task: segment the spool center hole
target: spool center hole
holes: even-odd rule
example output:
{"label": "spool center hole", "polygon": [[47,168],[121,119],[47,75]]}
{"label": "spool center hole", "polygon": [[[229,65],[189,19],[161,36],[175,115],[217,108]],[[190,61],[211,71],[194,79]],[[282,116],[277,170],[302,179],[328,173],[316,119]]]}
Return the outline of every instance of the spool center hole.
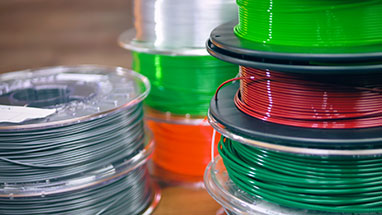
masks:
{"label": "spool center hole", "polygon": [[69,89],[65,87],[59,87],[53,86],[55,87],[44,86],[46,87],[33,88],[29,88],[16,90],[10,93],[11,95],[11,100],[13,105],[23,106],[26,105],[30,107],[35,107],[42,108],[56,105],[70,102],[77,99],[71,98],[71,94]]}

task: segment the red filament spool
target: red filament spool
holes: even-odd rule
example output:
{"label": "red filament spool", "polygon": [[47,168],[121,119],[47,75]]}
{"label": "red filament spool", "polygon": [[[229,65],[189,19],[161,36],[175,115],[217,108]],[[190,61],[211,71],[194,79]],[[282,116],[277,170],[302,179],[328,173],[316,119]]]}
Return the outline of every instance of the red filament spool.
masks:
{"label": "red filament spool", "polygon": [[273,71],[261,70],[245,67],[241,67],[241,82],[240,89],[234,98],[236,107],[248,115],[265,121],[292,126],[314,128],[337,129],[366,128],[382,126],[382,74],[319,75],[315,74],[307,74],[285,73]]}

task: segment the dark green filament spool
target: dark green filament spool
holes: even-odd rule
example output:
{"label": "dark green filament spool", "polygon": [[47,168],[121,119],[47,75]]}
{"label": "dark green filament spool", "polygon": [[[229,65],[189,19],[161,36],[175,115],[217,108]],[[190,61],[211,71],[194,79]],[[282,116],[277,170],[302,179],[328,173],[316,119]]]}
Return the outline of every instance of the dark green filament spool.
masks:
{"label": "dark green filament spool", "polygon": [[352,213],[365,213],[382,212],[382,156],[359,157],[345,156],[321,156],[290,154],[271,151],[250,146],[223,137],[219,143],[218,149],[231,180],[241,189],[254,196],[280,205],[297,208],[329,212]]}
{"label": "dark green filament spool", "polygon": [[375,46],[382,46],[382,0],[317,0],[313,1],[309,0],[236,0],[239,7],[239,23],[234,30],[236,35],[240,37],[257,43],[266,44],[305,47],[322,47]]}
{"label": "dark green filament spool", "polygon": [[220,61],[211,56],[171,56],[150,54],[133,52],[133,69],[136,71],[149,78],[152,86],[150,94],[145,101],[147,105],[159,111],[182,115],[189,114],[195,116],[206,116],[210,101],[216,90],[219,85],[226,80],[234,77],[238,72],[238,66]]}

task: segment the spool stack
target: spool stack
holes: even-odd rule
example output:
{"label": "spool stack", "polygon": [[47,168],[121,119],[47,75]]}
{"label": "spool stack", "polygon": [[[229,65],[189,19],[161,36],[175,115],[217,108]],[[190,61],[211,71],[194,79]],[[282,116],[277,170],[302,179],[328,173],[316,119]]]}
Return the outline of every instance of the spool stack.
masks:
{"label": "spool stack", "polygon": [[178,182],[200,182],[211,155],[212,129],[206,120],[209,103],[216,89],[221,82],[237,75],[237,66],[216,59],[209,55],[205,49],[205,43],[211,30],[216,26],[229,21],[236,17],[236,7],[233,0],[192,1],[180,0],[167,0],[163,1],[153,0],[134,0],[135,28],[127,31],[122,34],[119,41],[121,46],[132,51],[133,59],[133,69],[138,72],[148,77],[152,85],[152,90],[146,101],[146,116],[148,124],[153,132],[156,144],[153,158],[156,168],[153,174],[167,181]]}
{"label": "spool stack", "polygon": [[382,214],[381,182],[382,140],[382,24],[382,1],[304,1],[239,0],[239,23],[223,24],[212,31],[207,47],[210,54],[224,61],[238,64],[240,68],[240,77],[218,89],[216,96],[210,103],[209,122],[222,136],[218,147],[219,155],[208,166],[205,173],[205,186],[212,197],[222,205],[227,214],[301,215],[348,214]]}
{"label": "spool stack", "polygon": [[153,139],[144,132],[142,101],[149,94],[150,86],[147,78],[128,69],[85,65],[87,66],[53,67],[0,74],[0,106],[1,110],[0,125],[0,214],[16,215],[65,214],[151,214],[160,199],[160,194],[156,185],[150,179],[146,164],[153,151]]}

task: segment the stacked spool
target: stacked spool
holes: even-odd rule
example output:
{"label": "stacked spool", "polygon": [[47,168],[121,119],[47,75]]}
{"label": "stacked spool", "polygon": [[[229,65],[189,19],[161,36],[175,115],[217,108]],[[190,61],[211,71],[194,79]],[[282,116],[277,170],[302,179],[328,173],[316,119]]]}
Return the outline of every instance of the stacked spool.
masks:
{"label": "stacked spool", "polygon": [[214,29],[207,44],[209,53],[222,60],[240,65],[240,77],[224,83],[210,103],[209,122],[222,136],[218,147],[219,155],[208,166],[205,173],[205,186],[212,197],[222,205],[227,214],[298,215],[382,214],[381,171],[382,153],[382,1],[377,0],[359,1],[301,1],[239,0],[239,23],[224,24]]}
{"label": "stacked spool", "polygon": [[134,28],[121,34],[119,42],[122,47],[132,51],[133,59],[133,69],[138,72],[148,77],[152,85],[152,89],[146,101],[146,116],[149,127],[153,131],[156,147],[153,156],[155,164],[154,175],[167,181],[178,182],[200,182],[211,155],[212,128],[207,121],[207,113],[210,100],[214,94],[216,88],[222,81],[237,76],[237,66],[216,59],[209,55],[205,49],[205,43],[211,30],[216,26],[229,21],[236,17],[236,6],[233,0],[192,1],[184,0],[134,0]]}
{"label": "stacked spool", "polygon": [[54,67],[0,74],[0,214],[15,215],[65,214],[104,215],[131,214],[151,214],[161,197],[157,187],[150,179],[146,163],[153,151],[153,139],[144,132],[142,101],[148,94],[150,89],[149,80],[145,77],[128,69],[85,65],[86,66]]}

